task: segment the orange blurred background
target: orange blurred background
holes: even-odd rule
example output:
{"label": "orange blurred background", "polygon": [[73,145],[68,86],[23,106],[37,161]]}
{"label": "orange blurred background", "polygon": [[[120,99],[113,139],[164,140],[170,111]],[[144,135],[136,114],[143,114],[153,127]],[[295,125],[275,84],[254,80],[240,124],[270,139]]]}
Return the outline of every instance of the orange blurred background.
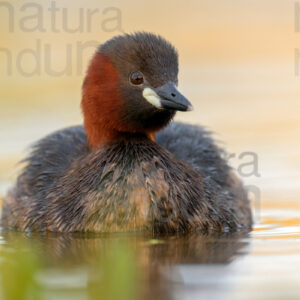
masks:
{"label": "orange blurred background", "polygon": [[[194,103],[195,111],[188,113],[179,113],[175,119],[191,123],[204,125],[217,133],[216,137],[234,157],[229,160],[234,168],[251,162],[251,156],[239,156],[249,152],[257,154],[259,175],[242,176],[247,185],[255,185],[261,189],[263,201],[299,201],[300,191],[300,133],[300,77],[295,75],[295,49],[300,47],[300,33],[295,32],[295,0],[194,0],[140,1],[134,0],[120,1],[68,0],[52,1],[13,1],[5,2],[8,6],[0,5],[0,155],[0,195],[3,195],[18,173],[17,161],[24,156],[26,148],[34,141],[55,130],[82,122],[80,107],[81,85],[86,67],[96,45],[122,32],[148,31],[160,34],[174,44],[180,55],[180,67],[179,88]],[[22,74],[36,71],[36,56],[21,52],[31,48],[38,53],[40,73],[29,76]],[[55,76],[47,71],[47,61],[56,72],[68,67],[69,73]],[[81,32],[67,33],[64,22],[73,29],[82,24]],[[78,56],[78,43],[93,43]],[[56,5],[56,24],[53,24],[53,16],[49,10],[50,5]],[[87,13],[95,10],[94,16],[88,20]],[[80,24],[80,11],[84,17]],[[90,20],[90,32],[87,28]],[[51,56],[47,58],[47,49]],[[33,31],[34,27],[42,30]]]}

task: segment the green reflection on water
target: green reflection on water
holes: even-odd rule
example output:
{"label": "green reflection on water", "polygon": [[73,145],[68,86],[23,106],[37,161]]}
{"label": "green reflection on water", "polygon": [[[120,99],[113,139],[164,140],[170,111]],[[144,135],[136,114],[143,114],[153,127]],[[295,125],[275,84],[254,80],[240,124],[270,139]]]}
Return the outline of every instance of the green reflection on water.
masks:
{"label": "green reflection on water", "polygon": [[[76,294],[78,290],[83,289],[80,299],[102,299],[113,300],[117,299],[132,300],[137,299],[139,290],[135,252],[126,239],[111,239],[106,241],[98,247],[93,239],[88,237],[84,238],[77,236],[58,236],[52,235],[48,236],[38,235],[29,237],[22,233],[8,232],[4,234],[6,243],[2,244],[0,253],[1,261],[1,291],[3,299],[17,300],[22,299],[41,299],[48,298],[46,294],[53,294],[57,297],[68,294]],[[79,269],[82,274],[83,283],[76,286],[76,282],[70,286],[70,279],[76,280],[72,273],[72,269]],[[55,283],[55,275],[59,276],[62,281]],[[46,270],[53,270],[48,275]],[[63,281],[67,282],[64,287]]]}
{"label": "green reflection on water", "polygon": [[14,300],[23,299],[40,299],[40,288],[34,278],[35,274],[40,266],[36,252],[33,247],[27,247],[19,240],[14,243],[14,248],[8,249],[2,248],[0,253],[2,261],[1,264],[1,284],[3,296],[4,299],[10,299]]}

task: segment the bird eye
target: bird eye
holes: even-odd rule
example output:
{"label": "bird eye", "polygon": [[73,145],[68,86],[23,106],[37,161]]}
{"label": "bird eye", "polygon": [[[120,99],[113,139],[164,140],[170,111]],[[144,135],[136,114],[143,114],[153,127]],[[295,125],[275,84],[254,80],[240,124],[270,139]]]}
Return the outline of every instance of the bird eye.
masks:
{"label": "bird eye", "polygon": [[137,71],[136,71],[132,73],[131,72],[130,78],[130,82],[135,85],[139,85],[143,83],[144,81],[143,74],[141,72]]}

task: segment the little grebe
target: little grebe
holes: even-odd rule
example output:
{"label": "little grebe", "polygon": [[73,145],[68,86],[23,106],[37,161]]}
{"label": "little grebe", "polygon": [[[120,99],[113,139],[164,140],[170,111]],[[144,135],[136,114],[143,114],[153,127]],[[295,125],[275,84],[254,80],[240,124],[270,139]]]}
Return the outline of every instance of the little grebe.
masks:
{"label": "little grebe", "polygon": [[187,111],[192,109],[192,105],[176,88],[178,80],[178,56],[173,46],[164,39],[156,35],[147,33],[117,36],[99,47],[91,62],[84,82],[81,103],[84,116],[84,125],[61,130],[46,137],[35,144],[27,160],[27,165],[18,178],[16,184],[3,201],[2,226],[27,230],[42,230],[66,232],[111,232],[137,230],[171,233],[198,230],[203,232],[220,231],[234,231],[251,228],[252,223],[250,205],[242,185],[222,157],[222,150],[217,147],[207,131],[201,127],[178,123],[168,124],[174,116],[176,111]]}

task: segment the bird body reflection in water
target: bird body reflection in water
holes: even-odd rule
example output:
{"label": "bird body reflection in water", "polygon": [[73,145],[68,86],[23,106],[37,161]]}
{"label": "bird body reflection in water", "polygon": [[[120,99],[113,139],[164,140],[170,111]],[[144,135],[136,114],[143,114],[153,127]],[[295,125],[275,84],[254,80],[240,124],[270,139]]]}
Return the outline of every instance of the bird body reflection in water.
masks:
{"label": "bird body reflection in water", "polygon": [[[96,299],[100,296],[106,299],[174,299],[174,287],[185,283],[180,270],[182,266],[187,266],[227,265],[238,256],[244,254],[249,242],[246,238],[248,233],[203,235],[197,234],[165,236],[154,236],[142,234],[103,234],[99,235],[91,234],[33,234],[29,236],[24,233],[9,231],[3,231],[2,235],[7,244],[2,247],[2,253],[11,252],[21,247],[14,242],[22,240],[24,248],[35,254],[41,263],[37,270],[37,278],[42,290],[46,294],[54,290],[58,293],[73,295],[75,288],[77,295],[82,295],[77,299]],[[77,283],[72,289],[72,281]]]}

